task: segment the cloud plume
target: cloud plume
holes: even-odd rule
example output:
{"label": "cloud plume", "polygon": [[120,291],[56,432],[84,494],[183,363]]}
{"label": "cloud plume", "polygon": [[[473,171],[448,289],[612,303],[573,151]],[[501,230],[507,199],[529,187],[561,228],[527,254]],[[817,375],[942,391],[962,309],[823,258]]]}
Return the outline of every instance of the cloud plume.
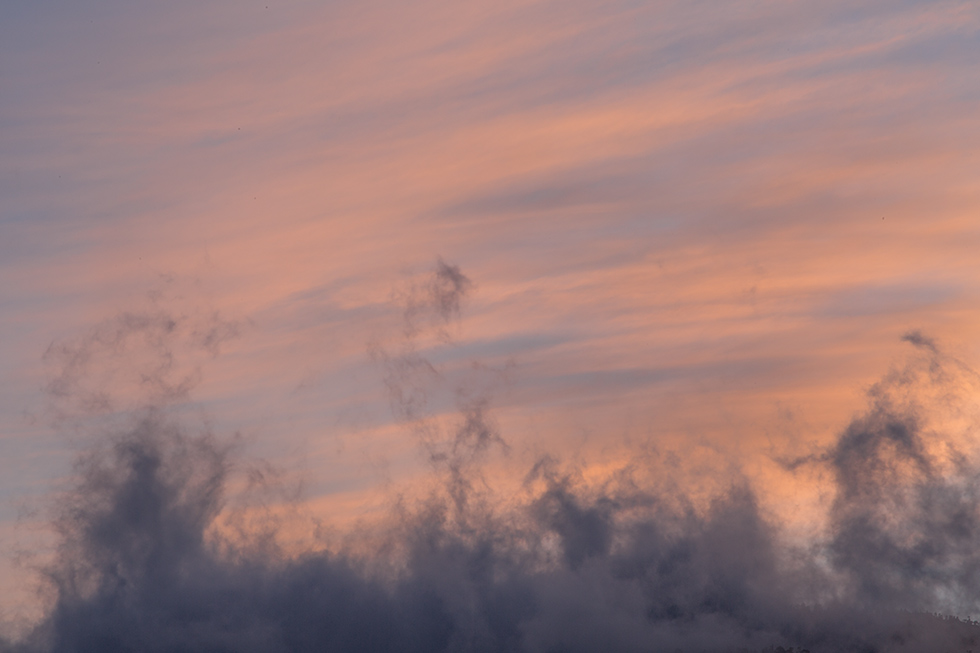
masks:
{"label": "cloud plume", "polygon": [[[976,481],[980,468],[967,446],[973,430],[968,410],[955,422],[936,422],[933,409],[954,405],[974,381],[972,372],[920,333],[905,338],[917,347],[908,365],[886,375],[869,393],[869,407],[842,430],[834,445],[788,466],[820,466],[835,481],[824,537],[804,548],[786,543],[779,525],[760,508],[758,491],[748,479],[733,476],[726,488],[702,506],[674,484],[652,484],[629,468],[600,480],[589,480],[554,453],[531,463],[519,495],[502,502],[487,486],[481,464],[492,452],[507,450],[486,396],[465,396],[451,431],[420,440],[439,487],[421,500],[397,504],[374,546],[286,552],[271,539],[233,537],[222,525],[241,452],[227,441],[168,409],[173,392],[137,408],[77,459],[75,488],[61,498],[54,525],[61,541],[55,559],[43,570],[51,595],[49,610],[27,638],[1,644],[7,653],[143,651],[573,652],[726,651],[966,651],[980,646],[980,625],[940,615],[978,608],[980,505]],[[458,313],[469,282],[459,269],[441,262],[407,310],[413,339],[421,329],[438,330]],[[388,370],[386,381],[394,405],[411,429],[424,420],[423,387],[430,377],[400,359],[439,373],[418,349],[375,357]]]}

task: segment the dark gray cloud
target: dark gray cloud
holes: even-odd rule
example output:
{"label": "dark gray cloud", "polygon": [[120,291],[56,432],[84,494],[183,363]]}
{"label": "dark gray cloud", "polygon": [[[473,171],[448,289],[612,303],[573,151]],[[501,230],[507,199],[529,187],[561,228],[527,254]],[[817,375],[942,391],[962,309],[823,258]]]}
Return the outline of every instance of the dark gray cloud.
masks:
{"label": "dark gray cloud", "polygon": [[[836,482],[826,538],[805,551],[786,545],[750,483],[737,477],[706,507],[700,507],[677,487],[656,491],[628,471],[598,483],[587,481],[557,455],[542,457],[527,473],[523,494],[502,506],[483,490],[482,462],[507,446],[492,416],[487,393],[463,393],[450,431],[420,441],[440,488],[418,503],[403,502],[390,518],[382,546],[287,554],[263,533],[250,537],[217,528],[230,501],[228,485],[243,469],[240,449],[205,429],[194,429],[159,401],[130,412],[125,427],[115,426],[77,460],[74,487],[60,498],[54,524],[60,540],[57,556],[43,571],[50,593],[50,609],[26,639],[0,644],[8,653],[151,651],[419,651],[579,652],[610,651],[884,651],[907,652],[964,651],[980,648],[980,625],[933,613],[978,604],[978,470],[956,433],[944,433],[931,418],[927,401],[963,384],[966,371],[924,335],[907,336],[918,348],[910,364],[889,374],[869,392],[870,406],[844,429],[834,446],[801,462],[830,469]],[[411,318],[433,330],[458,313],[468,283],[458,269],[440,262]],[[413,427],[428,418],[412,386],[425,388],[431,374],[416,374],[415,366],[435,368],[408,346],[415,359],[401,375],[395,355],[380,359],[402,418]]]}
{"label": "dark gray cloud", "polygon": [[[503,515],[484,505],[454,505],[455,489],[406,514],[392,528],[403,553],[396,571],[369,573],[370,561],[356,555],[315,552],[289,558],[272,548],[232,545],[210,531],[223,505],[231,461],[228,448],[206,433],[190,433],[164,415],[147,411],[128,430],[79,460],[77,489],[65,501],[57,526],[63,540],[57,561],[45,571],[55,596],[50,612],[28,641],[6,646],[9,651],[711,651],[762,650],[767,646],[806,646],[815,651],[921,651],[968,649],[978,632],[968,623],[915,613],[871,609],[877,604],[843,599],[821,605],[808,595],[804,574],[786,570],[771,527],[761,515],[751,489],[740,485],[717,499],[705,514],[669,506],[665,498],[625,488],[588,488],[552,465],[537,473],[542,486],[525,505]],[[871,599],[862,587],[857,596]]]}
{"label": "dark gray cloud", "polygon": [[[895,370],[871,389],[869,410],[850,424],[826,458],[837,478],[837,496],[831,509],[833,533],[830,550],[836,565],[847,574],[856,597],[868,605],[918,610],[967,608],[974,612],[980,605],[980,466],[974,455],[976,424],[968,420],[958,434],[954,425],[941,432],[930,413],[938,408],[946,418],[958,418],[952,395],[977,391],[973,373],[942,352],[934,341],[915,330],[902,337],[923,352],[902,369]],[[938,391],[931,406],[923,403],[923,394],[930,389]]]}

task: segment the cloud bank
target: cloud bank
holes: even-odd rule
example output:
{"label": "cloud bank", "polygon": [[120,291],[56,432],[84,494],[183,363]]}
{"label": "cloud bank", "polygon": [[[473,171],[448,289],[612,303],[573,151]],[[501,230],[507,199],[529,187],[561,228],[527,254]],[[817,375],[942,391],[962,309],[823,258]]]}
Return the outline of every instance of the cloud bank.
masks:
{"label": "cloud bank", "polygon": [[[171,366],[142,364],[150,400],[105,424],[106,431],[76,461],[74,488],[60,497],[53,523],[59,542],[55,558],[43,568],[50,609],[26,637],[0,644],[5,653],[149,651],[489,651],[557,653],[605,651],[966,651],[980,646],[980,624],[938,613],[966,615],[979,605],[980,460],[969,447],[976,423],[964,398],[976,387],[976,375],[920,332],[906,334],[914,354],[869,390],[869,406],[846,426],[831,448],[782,463],[787,469],[820,468],[834,483],[823,535],[805,546],[789,544],[783,527],[761,509],[754,483],[736,474],[707,504],[694,500],[659,467],[654,481],[642,470],[626,467],[602,479],[587,479],[555,452],[529,465],[521,493],[502,501],[482,466],[490,456],[507,454],[506,436],[495,425],[487,396],[458,393],[458,420],[447,430],[434,427],[425,417],[427,379],[438,372],[415,345],[422,336],[444,340],[472,284],[457,267],[440,262],[431,276],[403,297],[406,344],[396,351],[376,350],[393,406],[429,461],[433,488],[423,499],[400,501],[370,538],[355,544],[288,552],[272,533],[237,531],[227,525],[234,481],[247,468],[234,441],[192,424],[174,407],[190,390]],[[160,312],[148,317],[127,313],[60,349],[64,372],[50,390],[61,401],[77,386],[86,411],[94,405],[77,363],[120,351],[120,344],[147,337],[149,355],[170,359],[167,337],[195,321],[169,320]],[[187,326],[184,331],[204,350],[216,345],[209,334],[232,335],[230,326],[211,320],[211,330]]]}

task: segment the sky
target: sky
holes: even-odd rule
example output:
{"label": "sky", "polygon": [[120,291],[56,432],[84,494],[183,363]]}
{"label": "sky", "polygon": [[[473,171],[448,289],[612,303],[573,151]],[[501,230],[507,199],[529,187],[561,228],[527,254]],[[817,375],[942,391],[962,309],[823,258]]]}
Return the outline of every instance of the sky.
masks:
{"label": "sky", "polygon": [[[624,542],[643,543],[638,524],[673,524],[709,566],[709,534],[720,528],[736,550],[772,547],[764,566],[805,550],[810,602],[980,615],[980,585],[973,583],[980,518],[970,487],[980,454],[975,435],[980,282],[980,6],[971,1],[679,2],[609,0],[333,1],[78,2],[5,0],[0,6],[0,607],[7,633],[34,633],[30,650],[88,650],[66,604],[95,606],[109,571],[91,561],[120,554],[92,534],[100,506],[117,504],[137,450],[163,461],[159,478],[180,506],[200,506],[198,561],[244,583],[227,547],[282,565],[315,559],[356,586],[368,605],[425,604],[412,587],[444,588],[391,541],[413,542],[433,501],[446,508],[448,534],[499,534],[501,573],[535,597],[535,617],[516,618],[519,643],[455,615],[449,640],[418,638],[419,649],[476,650],[492,639],[505,650],[577,650],[554,640],[562,583],[595,593],[581,560],[622,563]],[[733,641],[713,611],[704,641],[639,625],[585,603],[578,608],[615,631],[622,651],[659,641],[709,648]],[[865,522],[879,524],[900,555],[876,576],[855,534]],[[750,613],[769,624],[741,646],[793,645],[785,623],[800,621],[766,607]],[[925,536],[953,526],[922,521],[947,510],[966,531],[945,548]],[[564,525],[575,522],[619,535],[577,541]],[[730,519],[763,524],[755,535],[725,532]],[[807,601],[780,588],[757,605]],[[222,488],[217,502],[193,480],[199,472]],[[378,580],[352,562],[403,570]],[[586,521],[562,521],[555,506],[576,507]],[[276,554],[253,548],[272,529]],[[538,550],[542,558],[517,564],[515,551]],[[66,582],[88,568],[91,587]],[[909,552],[944,551],[925,563]],[[774,588],[792,575],[773,567]],[[835,621],[828,615],[799,642]]]}

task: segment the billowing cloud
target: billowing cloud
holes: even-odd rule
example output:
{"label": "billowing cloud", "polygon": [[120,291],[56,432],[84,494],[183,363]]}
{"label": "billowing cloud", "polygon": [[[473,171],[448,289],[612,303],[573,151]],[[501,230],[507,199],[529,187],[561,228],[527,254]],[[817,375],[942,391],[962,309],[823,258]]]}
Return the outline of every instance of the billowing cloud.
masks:
{"label": "billowing cloud", "polygon": [[[706,504],[686,495],[683,485],[651,480],[634,467],[591,481],[554,451],[530,464],[518,495],[502,502],[483,467],[493,444],[507,446],[492,419],[489,400],[463,402],[450,430],[440,431],[411,399],[400,415],[425,452],[433,481],[426,496],[400,500],[367,539],[356,537],[339,546],[286,550],[274,532],[230,529],[233,479],[249,470],[240,447],[173,410],[181,398],[147,384],[144,404],[128,411],[124,426],[117,419],[76,461],[74,488],[58,499],[53,525],[59,539],[55,557],[42,568],[51,599],[46,614],[26,638],[2,645],[10,652],[167,651],[733,651],[760,650],[864,651],[964,651],[980,643],[980,626],[936,613],[978,608],[976,538],[980,520],[976,456],[964,448],[971,431],[948,431],[929,420],[938,400],[948,407],[976,375],[917,331],[905,338],[918,348],[905,367],[895,369],[870,390],[868,408],[845,427],[833,446],[787,465],[820,467],[832,475],[834,492],[823,535],[802,548],[785,538],[784,526],[760,507],[753,481],[737,473]],[[442,262],[406,303],[414,328],[403,337],[411,341],[438,333],[456,313],[468,282],[459,269]],[[429,376],[399,375],[391,357],[381,359],[389,385],[426,386]],[[163,341],[178,340],[176,328],[152,329],[144,345],[151,353],[169,349]],[[136,321],[126,315],[105,325],[128,325],[135,336],[168,320]],[[101,349],[104,338],[86,337],[65,351],[79,352],[83,342]],[[171,369],[158,366],[145,373],[167,379]],[[64,358],[65,370],[77,371],[77,355]],[[68,386],[55,385],[51,392],[63,400]]]}

